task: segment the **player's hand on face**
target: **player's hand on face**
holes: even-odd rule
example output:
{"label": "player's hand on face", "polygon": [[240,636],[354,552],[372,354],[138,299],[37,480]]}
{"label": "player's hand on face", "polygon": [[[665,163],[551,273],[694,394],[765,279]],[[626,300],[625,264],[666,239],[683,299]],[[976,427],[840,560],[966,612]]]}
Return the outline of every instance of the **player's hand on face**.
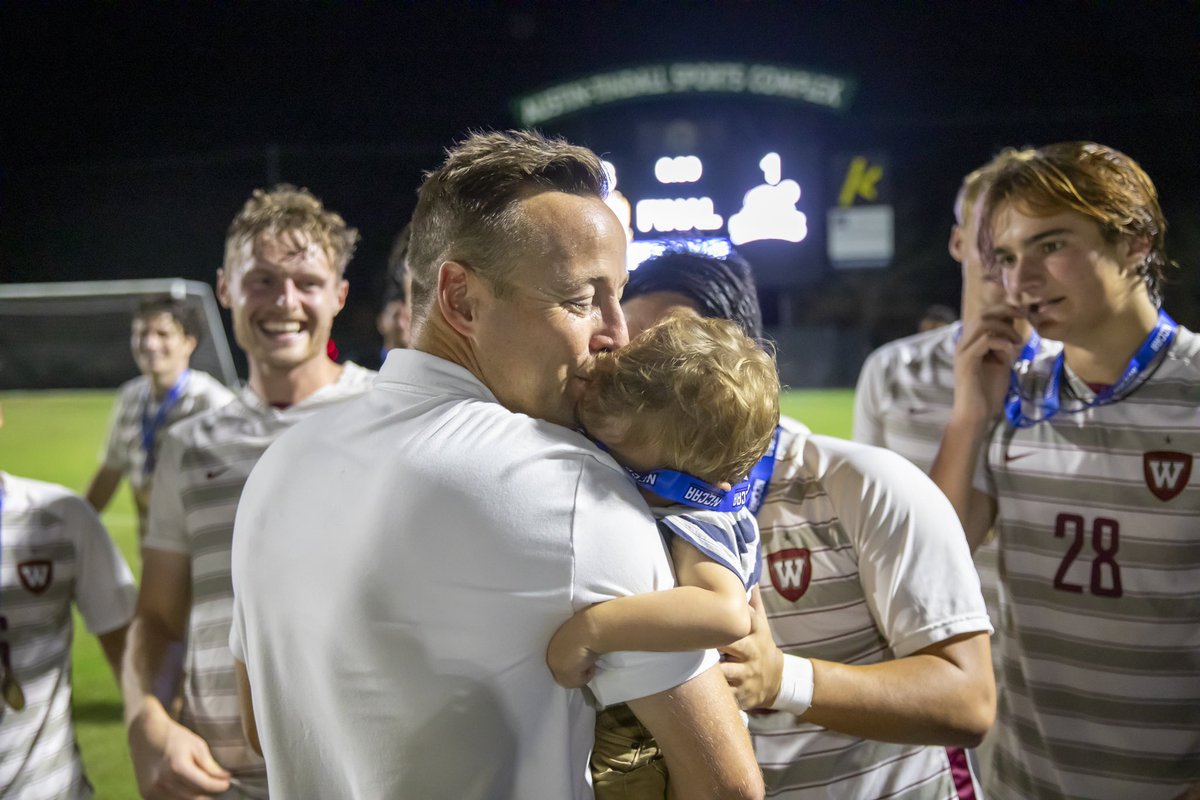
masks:
{"label": "player's hand on face", "polygon": [[595,664],[600,654],[591,650],[588,645],[590,640],[586,617],[587,610],[574,615],[557,630],[551,640],[547,650],[546,661],[557,683],[566,688],[579,688],[587,684],[595,674]]}
{"label": "player's hand on face", "polygon": [[165,720],[164,724],[151,727],[135,723],[130,727],[129,742],[140,794],[147,800],[205,800],[230,788],[230,775],[213,758],[206,742],[192,731],[172,720]]}
{"label": "player's hand on face", "polygon": [[750,601],[752,611],[751,630],[747,636],[720,650],[722,657],[721,669],[734,694],[740,708],[744,710],[769,707],[775,700],[779,692],[782,678],[783,654],[774,642],[757,585],[752,591]]}
{"label": "player's hand on face", "polygon": [[1020,309],[1004,302],[986,307],[978,318],[965,320],[955,356],[955,410],[966,410],[989,420],[1001,412],[1010,381],[1012,367],[1019,356],[1024,342],[1014,323],[1021,315]]}

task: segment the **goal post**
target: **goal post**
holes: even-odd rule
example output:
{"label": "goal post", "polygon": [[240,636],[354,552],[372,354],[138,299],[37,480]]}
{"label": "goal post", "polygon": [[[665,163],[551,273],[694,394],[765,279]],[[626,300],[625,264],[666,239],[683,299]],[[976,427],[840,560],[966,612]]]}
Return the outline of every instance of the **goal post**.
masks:
{"label": "goal post", "polygon": [[202,323],[200,342],[191,359],[191,367],[208,372],[231,388],[239,385],[236,370],[219,311],[211,287],[206,283],[179,278],[0,284],[0,390],[112,388],[139,374],[130,350],[130,327],[133,313],[141,301],[153,297],[169,296],[197,309]]}

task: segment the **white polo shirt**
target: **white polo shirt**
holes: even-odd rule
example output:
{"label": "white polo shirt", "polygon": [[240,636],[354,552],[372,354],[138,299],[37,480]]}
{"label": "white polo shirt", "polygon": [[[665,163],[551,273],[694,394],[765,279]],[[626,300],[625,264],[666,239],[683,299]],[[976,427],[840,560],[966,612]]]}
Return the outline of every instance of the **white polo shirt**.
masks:
{"label": "white polo shirt", "polygon": [[[587,763],[595,717],[580,691],[557,687],[544,661],[551,635],[572,613],[600,600],[674,586],[670,562],[652,516],[623,470],[582,436],[568,429],[506,410],[472,374],[451,362],[414,350],[392,350],[369,394],[315,416],[282,436],[256,465],[239,503],[233,543],[234,621],[230,647],[249,667],[258,725],[273,793],[284,797],[591,798]],[[715,653],[616,653],[602,659],[592,691],[605,705],[642,697],[682,684],[715,663]]]}

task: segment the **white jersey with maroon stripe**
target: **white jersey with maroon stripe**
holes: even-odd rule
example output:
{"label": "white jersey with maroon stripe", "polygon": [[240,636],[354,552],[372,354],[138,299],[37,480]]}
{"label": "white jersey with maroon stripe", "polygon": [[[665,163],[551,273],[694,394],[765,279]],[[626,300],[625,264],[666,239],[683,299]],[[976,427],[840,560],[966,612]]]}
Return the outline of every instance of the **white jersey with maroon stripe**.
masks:
{"label": "white jersey with maroon stripe", "polygon": [[[776,643],[788,653],[853,665],[871,664],[907,656],[931,645],[965,633],[991,630],[963,532],[953,508],[936,486],[911,463],[885,450],[809,433],[801,424],[785,418],[774,472],[759,519],[763,546],[761,592]],[[957,776],[966,783],[957,786],[953,766],[966,768],[962,752],[938,747],[884,743],[830,731],[785,713],[771,713],[750,718],[754,746],[772,798],[892,798],[916,800],[970,797],[970,775]]]}
{"label": "white jersey with maroon stripe", "polygon": [[[1004,688],[998,709],[995,762],[985,786],[989,797],[1004,800],[1035,798],[1172,798],[1200,779],[1200,471],[1193,467],[1200,450],[1200,337],[1181,327],[1174,344],[1139,384],[1112,403],[1084,408],[1096,396],[1065,367],[1060,392],[1062,412],[1027,428],[1003,425],[994,432],[987,452],[989,485],[984,486],[998,501],[996,528],[1008,612],[1000,622],[1005,640]],[[1037,418],[1058,349],[1042,349],[1021,381],[1025,412]]]}

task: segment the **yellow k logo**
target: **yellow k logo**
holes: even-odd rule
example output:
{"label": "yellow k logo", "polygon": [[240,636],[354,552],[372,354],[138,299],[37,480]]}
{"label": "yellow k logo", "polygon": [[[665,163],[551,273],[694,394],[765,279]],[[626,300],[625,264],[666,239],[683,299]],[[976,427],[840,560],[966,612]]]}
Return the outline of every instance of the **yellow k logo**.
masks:
{"label": "yellow k logo", "polygon": [[883,171],[882,166],[870,166],[866,157],[858,156],[852,159],[845,181],[839,194],[839,207],[846,208],[850,207],[856,198],[861,197],[866,200],[871,201],[876,200],[878,196],[876,185],[882,177]]}

